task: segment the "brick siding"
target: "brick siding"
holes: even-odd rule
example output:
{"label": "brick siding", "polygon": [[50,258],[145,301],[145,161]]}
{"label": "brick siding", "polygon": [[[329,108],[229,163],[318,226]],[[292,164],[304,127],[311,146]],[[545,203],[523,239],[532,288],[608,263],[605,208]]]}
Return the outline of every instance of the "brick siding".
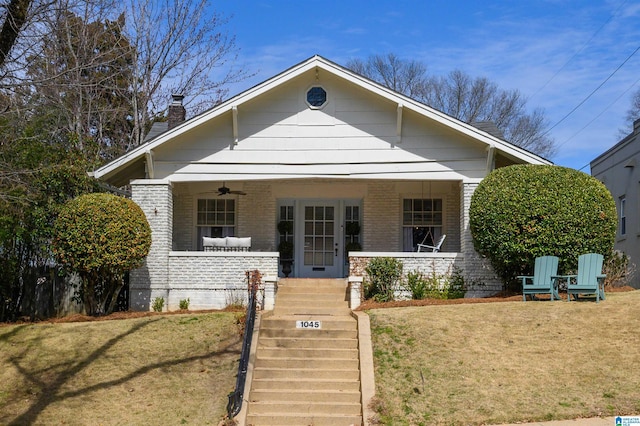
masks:
{"label": "brick siding", "polygon": [[402,234],[401,227],[401,202],[399,194],[397,194],[394,183],[385,181],[375,181],[369,183],[367,193],[363,201],[363,219],[362,234],[363,248],[368,251],[402,251],[401,238]]}
{"label": "brick siding", "polygon": [[464,272],[465,282],[469,284],[468,297],[480,297],[493,295],[502,290],[503,286],[501,281],[494,271],[488,259],[482,256],[475,250],[469,224],[469,208],[472,196],[478,185],[477,183],[461,183],[461,189],[460,193],[461,199],[460,220],[462,237],[461,239],[461,251],[464,256]]}
{"label": "brick siding", "polygon": [[135,310],[150,310],[156,297],[164,297],[166,309],[173,310],[179,309],[179,300],[190,299],[190,309],[219,309],[233,303],[246,301],[246,271],[258,269],[264,276],[277,276],[278,253],[272,252],[253,253],[249,252],[225,253],[175,251],[171,250],[172,243],[184,250],[191,250],[191,236],[181,236],[193,228],[193,198],[180,188],[176,189],[176,233],[173,232],[174,220],[174,202],[172,185],[168,182],[155,180],[132,181],[132,198],[144,211],[152,230],[152,243],[150,251],[142,267],[131,272],[130,287],[130,309]]}

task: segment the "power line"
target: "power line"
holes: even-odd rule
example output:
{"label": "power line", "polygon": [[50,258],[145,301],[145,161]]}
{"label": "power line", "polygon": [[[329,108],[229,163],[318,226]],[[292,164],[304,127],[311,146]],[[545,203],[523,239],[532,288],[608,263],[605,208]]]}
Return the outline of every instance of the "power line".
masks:
{"label": "power line", "polygon": [[601,83],[586,97],[575,107],[557,122],[546,131],[542,136],[546,135],[570,116],[603,86],[610,79],[636,54],[640,50],[640,46],[633,51],[609,76]]}
{"label": "power line", "polygon": [[554,73],[552,77],[547,80],[537,91],[527,98],[527,100],[530,100],[543,90],[558,74],[564,70],[569,63],[585,49],[598,34],[618,13],[627,0],[623,0],[618,7],[614,12],[592,35],[581,47],[581,48],[572,55],[564,64],[559,70]]}
{"label": "power line", "polygon": [[[568,142],[580,133],[586,128],[590,125],[612,106],[616,103],[640,81],[640,77],[625,90],[612,102],[602,111],[595,117],[591,120],[584,126],[570,137],[558,145],[557,146],[558,148],[562,146]],[[590,166],[590,162],[580,168],[578,171],[581,171],[586,168]]]}
{"label": "power line", "polygon": [[610,108],[616,103],[640,81],[640,78],[639,78],[625,90],[612,102],[603,110],[579,130],[567,139],[561,143],[557,145],[557,149],[562,146],[571,140],[589,126],[601,116]]}

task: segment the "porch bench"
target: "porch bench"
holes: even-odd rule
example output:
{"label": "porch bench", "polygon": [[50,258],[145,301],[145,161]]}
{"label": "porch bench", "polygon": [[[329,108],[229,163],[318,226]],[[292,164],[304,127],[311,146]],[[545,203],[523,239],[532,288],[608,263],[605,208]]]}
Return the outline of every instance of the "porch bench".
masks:
{"label": "porch bench", "polygon": [[251,251],[251,237],[224,237],[220,238],[212,237],[203,237],[203,250],[206,251]]}

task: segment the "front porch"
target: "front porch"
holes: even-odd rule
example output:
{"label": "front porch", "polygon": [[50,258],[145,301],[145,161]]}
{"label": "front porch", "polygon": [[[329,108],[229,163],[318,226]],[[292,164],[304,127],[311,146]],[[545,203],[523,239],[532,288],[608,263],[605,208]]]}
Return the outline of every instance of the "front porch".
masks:
{"label": "front porch", "polygon": [[[502,288],[487,262],[474,252],[468,227],[467,210],[475,184],[450,181],[428,183],[429,193],[424,192],[425,182],[403,181],[316,180],[310,181],[255,181],[233,182],[233,186],[247,195],[219,196],[210,188],[217,188],[218,182],[173,183],[163,180],[139,180],[132,183],[132,197],[144,210],[153,232],[152,247],[144,266],[131,274],[131,309],[149,310],[155,298],[163,297],[168,310],[178,309],[180,300],[190,299],[190,309],[219,309],[246,301],[246,271],[257,270],[261,272],[268,294],[264,295],[263,308],[268,309],[272,306],[279,277],[284,277],[277,245],[284,238],[277,230],[277,223],[284,219],[293,221],[294,262],[291,277],[348,278],[354,293],[352,307],[359,301],[366,263],[373,257],[393,257],[402,261],[405,273],[417,271],[427,274],[450,275],[455,270],[463,275],[467,284],[473,284],[469,296],[492,295]],[[223,236],[217,232],[252,240],[248,251],[203,251],[202,236],[210,238]],[[440,253],[416,252],[414,247],[417,243],[414,228],[448,235]],[[203,200],[233,200],[231,216],[222,217],[219,212],[205,212],[208,216],[229,220],[219,227],[214,221],[202,225],[203,212],[199,210]],[[440,211],[403,211],[406,200],[437,200]],[[357,235],[346,235],[345,224],[357,220],[361,232]],[[407,220],[428,219],[427,225],[407,226]],[[348,241],[358,241],[363,251],[349,251]],[[324,216],[307,217],[320,211]]]}

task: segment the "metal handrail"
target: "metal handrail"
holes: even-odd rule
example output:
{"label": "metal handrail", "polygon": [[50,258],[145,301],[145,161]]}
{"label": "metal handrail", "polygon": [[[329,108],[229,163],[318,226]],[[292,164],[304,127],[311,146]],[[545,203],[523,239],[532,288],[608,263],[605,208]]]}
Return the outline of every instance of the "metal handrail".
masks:
{"label": "metal handrail", "polygon": [[229,419],[231,419],[238,415],[241,410],[248,366],[256,314],[256,295],[260,280],[260,275],[258,271],[247,271],[248,291],[248,300],[242,349],[239,364],[235,390],[228,395],[227,411]]}

